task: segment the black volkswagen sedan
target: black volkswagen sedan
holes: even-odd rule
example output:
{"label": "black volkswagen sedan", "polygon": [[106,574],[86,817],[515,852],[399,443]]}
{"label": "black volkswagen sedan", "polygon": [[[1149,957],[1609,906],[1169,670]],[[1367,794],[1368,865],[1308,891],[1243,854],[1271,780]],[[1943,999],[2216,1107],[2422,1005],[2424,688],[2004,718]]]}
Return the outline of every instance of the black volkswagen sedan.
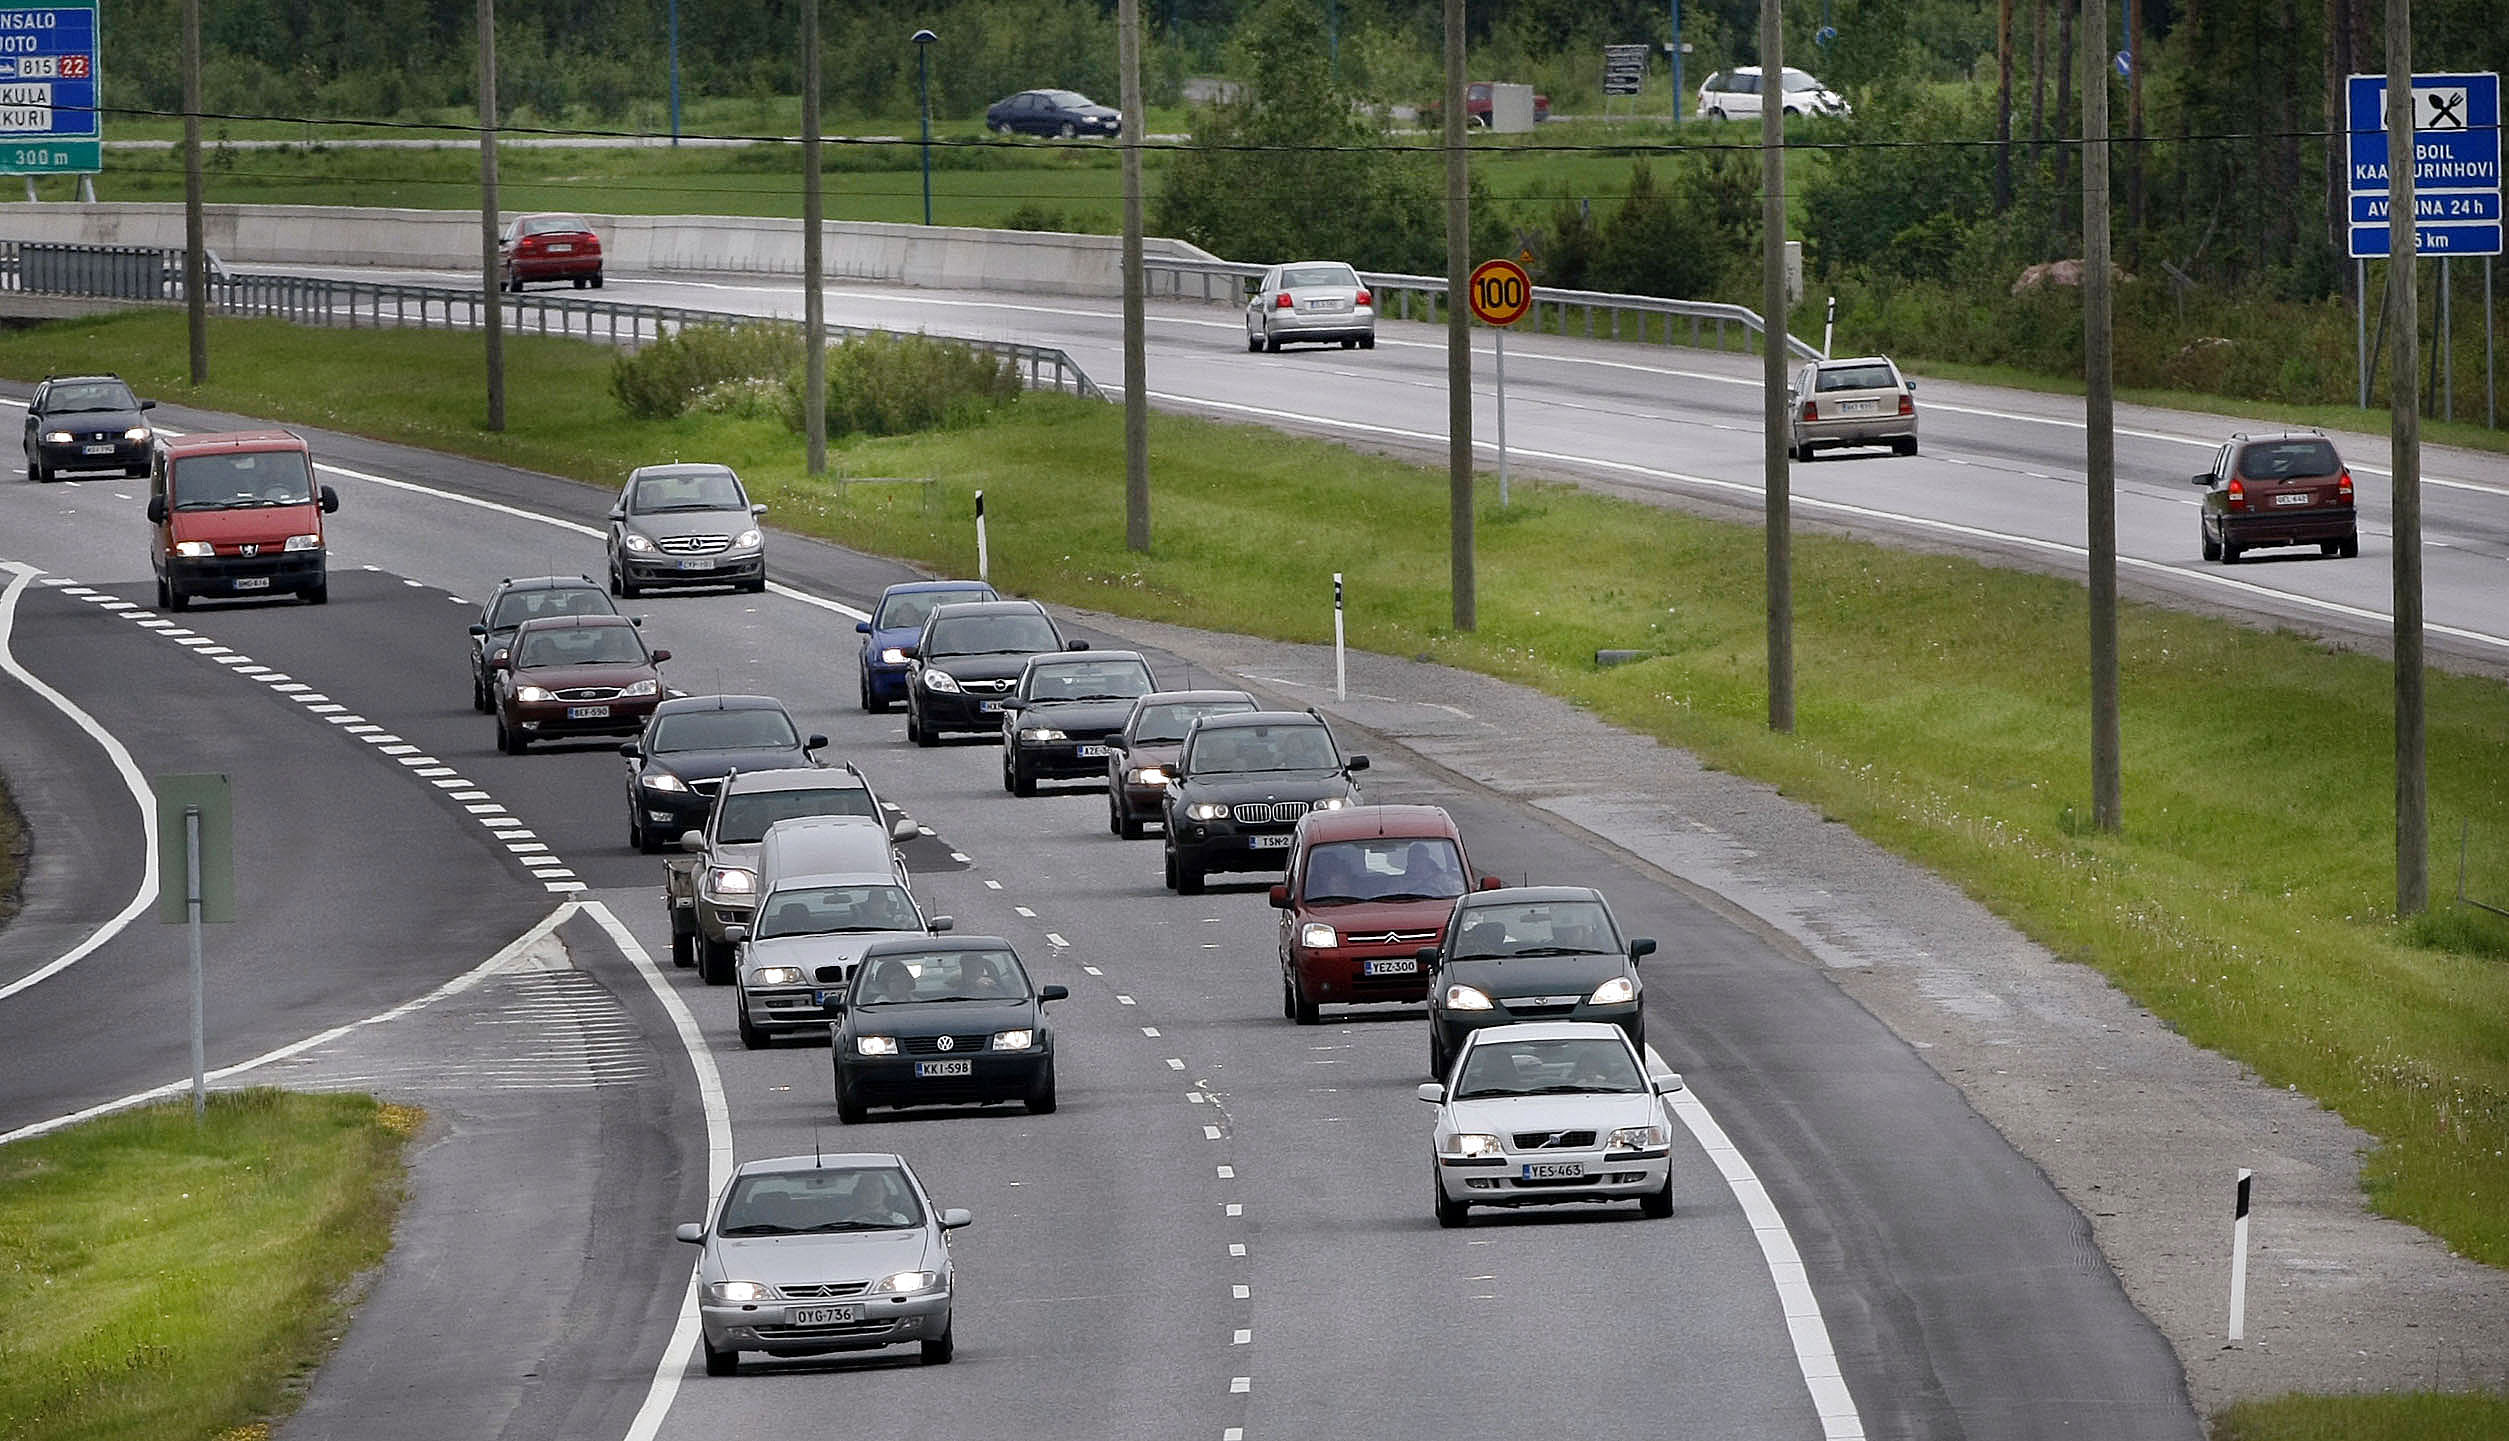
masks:
{"label": "black volkswagen sedan", "polygon": [[908,663],[906,731],[909,739],[919,746],[934,746],[949,732],[999,732],[1002,703],[1032,655],[1086,647],[1068,645],[1052,618],[1034,601],[1015,600],[938,605],[929,613],[914,645],[902,648]]}
{"label": "black volkswagen sedan", "polygon": [[994,103],[986,112],[986,128],[998,134],[1024,134],[1068,139],[1087,136],[1112,137],[1121,133],[1121,112],[1071,90],[1038,89],[1019,92]]}
{"label": "black volkswagen sedan", "polygon": [[116,374],[50,377],[35,388],[25,413],[23,449],[28,480],[42,483],[72,472],[106,472],[118,475],[147,475],[155,430],[140,412],[153,408],[156,402],[139,400]]}
{"label": "black volkswagen sedan", "polygon": [[[921,937],[874,942],[864,950],[844,991],[824,994],[833,1024],[834,1085],[839,1117],[845,1124],[861,1123],[869,1107],[1022,1102],[1032,1114],[1056,1109],[1053,1039],[1041,1007],[1069,995],[1063,985],[1034,986],[1009,941],[990,937]],[[845,974],[842,966],[820,967],[813,978],[832,986]]]}
{"label": "black volkswagen sedan", "polygon": [[1352,774],[1368,766],[1365,755],[1344,755],[1324,719],[1310,712],[1255,711],[1205,715],[1189,728],[1163,803],[1165,883],[1179,894],[1200,894],[1208,872],[1283,869],[1297,821],[1310,811],[1357,804],[1360,792]]}
{"label": "black volkswagen sedan", "polygon": [[781,701],[758,695],[718,695],[668,698],[656,707],[638,738],[619,747],[628,762],[626,777],[630,844],[644,852],[659,852],[677,843],[684,831],[702,829],[725,776],[731,772],[821,765],[815,752],[829,743],[825,734],[801,735]]}
{"label": "black volkswagen sedan", "polygon": [[1136,698],[1154,689],[1150,669],[1141,654],[1128,651],[1078,651],[1031,656],[1003,707],[1003,786],[1015,796],[1033,796],[1040,778],[1097,778],[1105,774],[1111,738],[1123,725]]}
{"label": "black volkswagen sedan", "polygon": [[1656,949],[1653,939],[1624,937],[1602,893],[1586,886],[1506,887],[1467,893],[1458,899],[1440,946],[1419,950],[1418,959],[1435,973],[1430,985],[1430,1069],[1442,1078],[1468,1031],[1518,1022],[1556,1020],[1599,1021],[1622,1025],[1635,1045],[1644,1046],[1643,990],[1636,963]]}

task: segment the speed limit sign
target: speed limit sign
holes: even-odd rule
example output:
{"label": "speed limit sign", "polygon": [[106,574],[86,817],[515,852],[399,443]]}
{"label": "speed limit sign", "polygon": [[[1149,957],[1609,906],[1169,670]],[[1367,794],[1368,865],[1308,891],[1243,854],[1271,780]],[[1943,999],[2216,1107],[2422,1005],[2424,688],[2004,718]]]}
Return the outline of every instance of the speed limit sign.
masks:
{"label": "speed limit sign", "polygon": [[1526,270],[1514,260],[1493,258],[1476,267],[1469,277],[1467,289],[1470,308],[1474,316],[1486,324],[1503,327],[1512,325],[1526,314],[1532,302],[1532,283]]}

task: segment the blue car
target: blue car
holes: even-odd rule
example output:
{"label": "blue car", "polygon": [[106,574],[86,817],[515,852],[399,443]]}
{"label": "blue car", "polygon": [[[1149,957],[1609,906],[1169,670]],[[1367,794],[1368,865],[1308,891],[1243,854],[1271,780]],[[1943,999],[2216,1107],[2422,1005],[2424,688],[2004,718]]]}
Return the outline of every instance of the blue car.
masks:
{"label": "blue car", "polygon": [[990,601],[1000,598],[988,582],[963,580],[937,580],[900,583],[884,589],[869,621],[858,622],[855,629],[863,636],[858,657],[861,710],[880,713],[905,698],[907,664],[899,648],[916,642],[929,612],[937,605]]}

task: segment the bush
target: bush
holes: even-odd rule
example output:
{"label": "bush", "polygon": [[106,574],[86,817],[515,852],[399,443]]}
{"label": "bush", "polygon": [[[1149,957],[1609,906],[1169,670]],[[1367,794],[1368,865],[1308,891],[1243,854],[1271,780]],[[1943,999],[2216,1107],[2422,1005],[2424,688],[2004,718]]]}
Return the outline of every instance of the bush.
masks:
{"label": "bush", "polygon": [[[828,436],[889,436],[968,425],[1015,401],[1022,386],[1015,363],[1007,357],[919,334],[912,336],[871,335],[854,338],[832,348],[828,354],[826,423]],[[803,381],[796,365],[787,382],[792,399],[787,414],[799,416]]]}
{"label": "bush", "polygon": [[780,381],[800,365],[804,355],[800,331],[788,325],[727,323],[685,327],[633,353],[621,354],[612,364],[611,391],[631,417],[663,420],[685,414],[697,397],[732,382],[759,380]]}

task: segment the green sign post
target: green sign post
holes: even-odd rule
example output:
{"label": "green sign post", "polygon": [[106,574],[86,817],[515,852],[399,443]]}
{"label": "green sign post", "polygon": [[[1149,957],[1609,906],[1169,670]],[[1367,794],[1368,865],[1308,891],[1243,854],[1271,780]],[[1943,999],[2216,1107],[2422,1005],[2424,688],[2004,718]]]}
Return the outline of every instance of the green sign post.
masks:
{"label": "green sign post", "polygon": [[160,899],[157,913],[161,923],[188,925],[191,1016],[190,1043],[193,1076],[192,1095],[196,1123],[205,1108],[204,982],[201,927],[207,923],[229,923],[234,917],[231,787],[227,776],[215,773],[163,775],[152,779],[157,804]]}

